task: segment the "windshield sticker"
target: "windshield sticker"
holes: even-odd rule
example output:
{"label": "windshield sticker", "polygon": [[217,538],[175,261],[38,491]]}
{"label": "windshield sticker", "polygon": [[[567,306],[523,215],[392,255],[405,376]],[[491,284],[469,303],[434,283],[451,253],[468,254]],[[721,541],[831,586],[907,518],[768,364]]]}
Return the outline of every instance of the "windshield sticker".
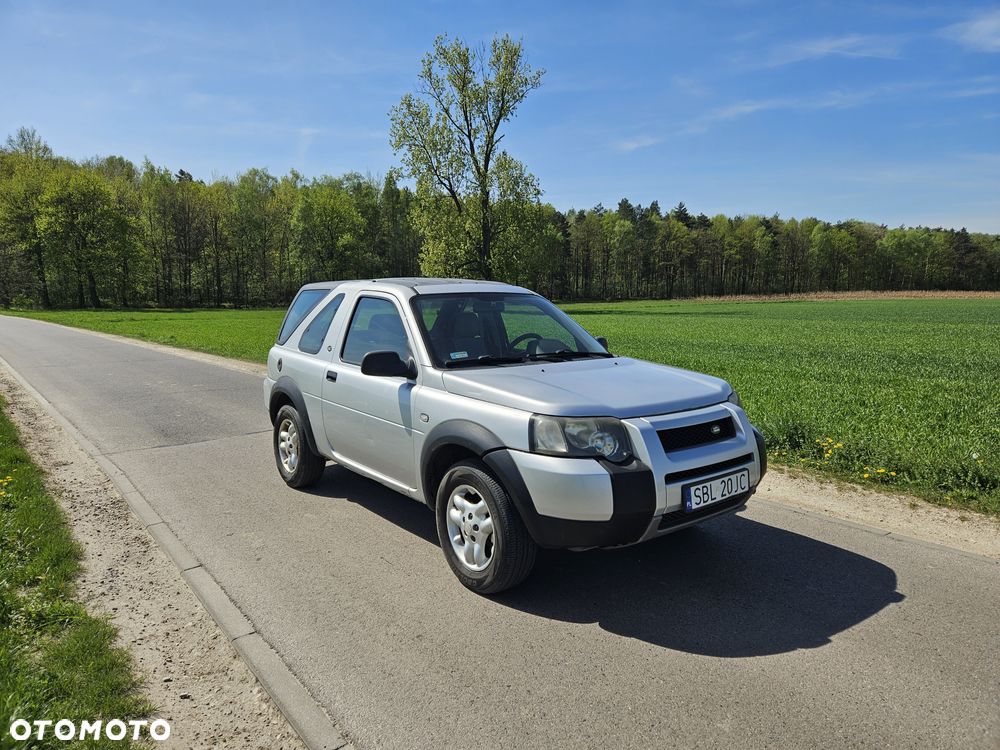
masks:
{"label": "windshield sticker", "polygon": [[459,352],[451,352],[450,356],[453,359],[459,359],[468,358],[468,351],[461,351]]}

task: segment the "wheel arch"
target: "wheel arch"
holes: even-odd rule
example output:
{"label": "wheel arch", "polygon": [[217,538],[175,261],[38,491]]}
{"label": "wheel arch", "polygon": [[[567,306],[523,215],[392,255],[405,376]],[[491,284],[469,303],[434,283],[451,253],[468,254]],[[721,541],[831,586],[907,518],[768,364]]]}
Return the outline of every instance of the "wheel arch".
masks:
{"label": "wheel arch", "polygon": [[269,403],[269,417],[273,426],[278,413],[283,406],[290,405],[295,408],[305,427],[306,439],[309,450],[316,455],[320,455],[302,393],[296,382],[287,376],[282,376],[277,380],[272,388]]}
{"label": "wheel arch", "polygon": [[420,475],[424,499],[428,506],[435,507],[437,491],[442,479],[450,467],[460,461],[468,459],[480,459],[492,451],[505,447],[503,441],[491,431],[479,424],[466,420],[455,419],[443,422],[435,426],[426,437],[421,453]]}

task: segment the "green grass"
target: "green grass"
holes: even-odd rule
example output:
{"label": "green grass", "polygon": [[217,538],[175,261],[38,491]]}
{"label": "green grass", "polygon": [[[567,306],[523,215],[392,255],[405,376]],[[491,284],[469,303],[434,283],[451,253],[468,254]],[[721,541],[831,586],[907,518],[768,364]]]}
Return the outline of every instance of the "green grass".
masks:
{"label": "green grass", "polygon": [[[615,352],[714,374],[729,380],[742,395],[746,409],[768,440],[771,460],[876,487],[887,487],[921,495],[939,503],[1000,515],[1000,299],[904,299],[776,301],[764,302],[665,301],[569,304],[563,307],[591,332],[608,337]],[[111,312],[29,313],[35,317],[262,362],[284,315],[284,310],[251,311]]]}
{"label": "green grass", "polygon": [[261,362],[266,361],[267,352],[273,344],[285,313],[285,309],[259,309],[255,310],[182,310],[70,311],[16,311],[18,315],[180,347],[234,358]]}
{"label": "green grass", "polygon": [[109,741],[65,742],[54,739],[50,726],[42,742],[15,743],[7,732],[13,719],[69,719],[75,721],[118,718],[125,721],[148,716],[152,709],[144,698],[129,654],[114,645],[116,630],[104,619],[90,616],[74,598],[74,581],[79,569],[80,552],[58,506],[44,488],[42,475],[20,445],[16,430],[2,410],[4,403],[0,398],[0,733],[0,747],[64,748],[85,744],[89,747],[131,747],[138,743]]}

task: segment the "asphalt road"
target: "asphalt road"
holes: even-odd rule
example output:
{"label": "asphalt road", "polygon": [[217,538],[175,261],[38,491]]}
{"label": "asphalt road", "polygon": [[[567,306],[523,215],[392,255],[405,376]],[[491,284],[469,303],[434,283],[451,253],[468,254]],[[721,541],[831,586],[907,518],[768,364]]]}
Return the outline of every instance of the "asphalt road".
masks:
{"label": "asphalt road", "polygon": [[436,544],[432,515],[424,507],[337,467],[329,467],[319,487],[306,493],[285,488],[275,469],[257,376],[41,322],[0,316],[0,355],[120,468],[359,747],[817,747],[1000,748],[1000,565],[990,560],[894,537],[756,500],[746,512],[646,545],[618,551],[544,553],[529,583],[492,601],[466,592],[452,577]]}

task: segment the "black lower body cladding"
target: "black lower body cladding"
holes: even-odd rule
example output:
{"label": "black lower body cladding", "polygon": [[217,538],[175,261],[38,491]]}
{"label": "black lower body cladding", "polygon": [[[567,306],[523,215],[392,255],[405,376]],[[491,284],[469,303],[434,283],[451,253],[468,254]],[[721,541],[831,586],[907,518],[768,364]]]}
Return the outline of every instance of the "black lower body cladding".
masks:
{"label": "black lower body cladding", "polygon": [[767,457],[765,441],[763,436],[754,426],[753,430],[753,434],[757,449],[760,465],[760,478],[762,480],[767,470]]}
{"label": "black lower body cladding", "polygon": [[620,546],[638,541],[650,525],[656,508],[656,487],[652,470],[637,460],[621,466],[602,461],[601,465],[610,473],[613,497],[613,513],[609,521],[586,521],[562,519],[545,516],[538,513],[517,467],[507,450],[495,450],[483,456],[483,460],[496,475],[512,498],[528,531],[538,546],[549,548],[575,548]]}

